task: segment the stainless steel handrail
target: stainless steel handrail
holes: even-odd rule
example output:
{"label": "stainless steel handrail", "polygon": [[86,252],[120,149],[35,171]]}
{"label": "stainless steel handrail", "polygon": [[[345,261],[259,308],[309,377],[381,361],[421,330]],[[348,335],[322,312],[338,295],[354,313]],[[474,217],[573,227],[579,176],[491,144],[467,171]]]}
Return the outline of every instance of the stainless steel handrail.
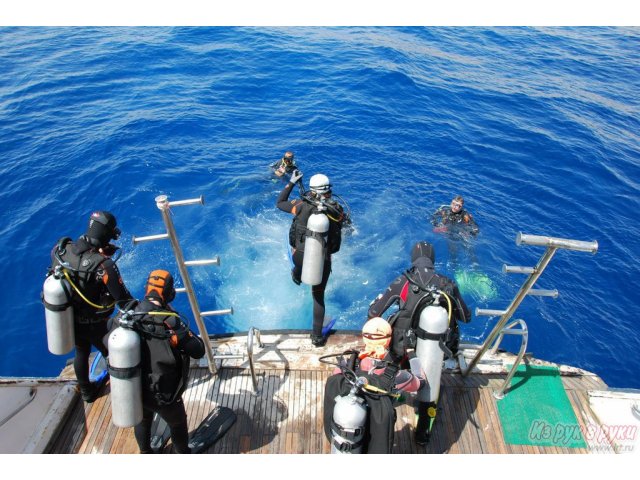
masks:
{"label": "stainless steel handrail", "polygon": [[249,361],[249,366],[250,370],[255,394],[259,393],[258,383],[257,378],[255,373],[255,369],[253,359],[253,348],[254,336],[257,338],[258,344],[261,348],[265,345],[261,342],[260,332],[257,328],[251,327],[248,332],[247,337],[247,353]]}
{"label": "stainless steel handrail", "polygon": [[[502,316],[489,334],[482,346],[465,369],[460,370],[464,376],[468,375],[498,336],[526,296],[531,294],[532,288],[559,248],[593,253],[597,252],[598,246],[597,241],[582,241],[552,237],[530,235],[519,232],[516,237],[516,245],[531,245],[547,247],[537,264],[533,269],[526,267],[504,267],[504,271],[510,273],[531,273],[515,296],[508,308],[502,311],[498,310],[490,310],[476,309],[476,315],[498,314]],[[532,293],[547,296],[557,296],[557,291],[543,290]]]}
{"label": "stainless steel handrail", "polygon": [[[522,337],[521,346],[515,362],[511,368],[501,387],[493,392],[494,397],[498,399],[503,398],[507,389],[510,385],[512,379],[525,354],[528,343],[528,329],[526,323],[523,319],[518,319],[502,329],[496,341],[491,350],[491,354],[495,354],[505,335],[518,335]],[[514,329],[515,325],[519,325],[521,329]]]}
{"label": "stainless steel handrail", "polygon": [[[204,206],[204,197],[169,202],[167,195],[160,195],[155,198],[156,206],[161,212],[167,233],[142,237],[133,237],[134,244],[150,241],[168,239],[171,243],[184,286],[183,288],[177,288],[175,292],[187,293],[190,305],[201,336],[205,340],[209,337],[203,317],[208,316],[233,314],[233,309],[218,310],[214,311],[201,312],[190,277],[187,266],[220,265],[219,256],[213,259],[185,261],[170,213],[170,207],[200,204]],[[210,342],[205,341],[205,351],[210,372],[215,374],[217,370],[214,360],[219,357],[214,356]]]}

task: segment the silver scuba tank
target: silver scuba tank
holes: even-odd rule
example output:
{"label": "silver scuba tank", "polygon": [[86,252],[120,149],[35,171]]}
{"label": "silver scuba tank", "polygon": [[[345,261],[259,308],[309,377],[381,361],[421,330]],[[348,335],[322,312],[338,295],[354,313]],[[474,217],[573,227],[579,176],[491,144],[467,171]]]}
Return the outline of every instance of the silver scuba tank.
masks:
{"label": "silver scuba tank", "polygon": [[420,363],[426,375],[426,385],[418,391],[417,397],[420,402],[437,402],[439,394],[444,353],[440,346],[440,342],[439,338],[446,333],[449,325],[448,313],[444,308],[438,305],[437,298],[433,305],[429,305],[422,310],[419,321],[419,327],[435,338],[431,339],[424,339],[418,338],[416,348],[416,356],[420,359]]}
{"label": "silver scuba tank", "polygon": [[322,281],[327,235],[329,228],[329,218],[323,213],[315,213],[310,215],[307,224],[307,231],[305,241],[301,281],[308,285],[319,285]]}
{"label": "silver scuba tank", "polygon": [[48,348],[51,353],[57,355],[63,355],[68,353],[73,349],[75,341],[74,328],[74,310],[70,301],[72,291],[70,285],[62,275],[58,268],[55,272],[47,277],[43,285],[43,297],[45,308],[46,327]]}
{"label": "silver scuba tank", "polygon": [[366,428],[366,424],[368,413],[367,405],[364,399],[357,395],[358,390],[366,384],[366,379],[361,377],[357,379],[357,383],[346,396],[336,396],[333,414],[333,421],[331,427],[331,454],[358,454],[362,453],[363,444]]}
{"label": "silver scuba tank", "polygon": [[122,326],[125,322],[121,321],[121,325],[110,334],[108,341],[108,347],[109,355],[108,359],[111,388],[111,394],[112,422],[118,427],[131,427],[137,425],[143,418],[142,398],[141,371],[140,365],[141,359],[141,341],[139,335],[133,330]]}

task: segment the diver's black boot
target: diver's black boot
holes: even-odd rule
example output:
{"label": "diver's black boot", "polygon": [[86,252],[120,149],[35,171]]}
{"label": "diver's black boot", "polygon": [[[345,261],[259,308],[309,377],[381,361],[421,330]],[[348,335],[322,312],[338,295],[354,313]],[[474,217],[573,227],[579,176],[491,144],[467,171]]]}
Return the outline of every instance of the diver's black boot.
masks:
{"label": "diver's black boot", "polygon": [[429,427],[431,419],[429,415],[429,408],[432,402],[419,402],[417,408],[418,420],[415,431],[415,440],[417,444],[422,446],[426,445],[429,441],[430,436]]}
{"label": "diver's black boot", "polygon": [[321,347],[325,345],[327,341],[327,337],[325,337],[321,335],[317,335],[311,334],[310,338],[312,343],[315,347]]}
{"label": "diver's black boot", "polygon": [[301,283],[301,279],[296,277],[294,270],[291,270],[291,276],[292,280],[296,285],[300,285]]}
{"label": "diver's black boot", "polygon": [[87,384],[79,384],[80,391],[82,399],[87,403],[93,403],[97,399],[98,395],[98,388],[92,383]]}

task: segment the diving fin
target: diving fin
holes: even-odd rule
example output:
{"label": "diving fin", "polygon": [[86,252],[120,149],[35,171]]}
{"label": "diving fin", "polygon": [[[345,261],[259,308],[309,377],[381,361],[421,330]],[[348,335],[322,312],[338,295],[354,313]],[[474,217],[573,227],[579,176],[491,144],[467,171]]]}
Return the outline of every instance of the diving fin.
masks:
{"label": "diving fin", "polygon": [[89,379],[91,383],[95,383],[97,387],[101,386],[107,375],[107,364],[106,359],[102,356],[101,352],[97,352],[97,353],[94,357],[90,367],[90,372]]}
{"label": "diving fin", "polygon": [[150,445],[154,453],[161,453],[166,445],[170,437],[171,431],[165,420],[155,412],[153,419],[151,429],[151,436]]}
{"label": "diving fin", "polygon": [[214,408],[190,436],[189,441],[189,445],[192,454],[201,453],[212,445],[227,432],[236,421],[236,415],[230,408],[219,406]]}
{"label": "diving fin", "polygon": [[330,318],[325,318],[325,323],[323,326],[322,331],[322,335],[323,337],[327,337],[331,332],[331,330],[335,324],[337,320],[336,318],[328,319]]}

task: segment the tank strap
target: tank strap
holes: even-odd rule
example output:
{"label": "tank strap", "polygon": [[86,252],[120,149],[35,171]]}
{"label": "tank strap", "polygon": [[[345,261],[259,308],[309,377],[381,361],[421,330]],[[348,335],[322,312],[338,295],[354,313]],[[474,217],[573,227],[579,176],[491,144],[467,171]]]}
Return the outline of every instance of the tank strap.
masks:
{"label": "tank strap", "polygon": [[323,234],[318,232],[312,231],[307,228],[305,235],[307,237],[311,237],[316,239],[321,242],[326,243],[325,236],[328,234],[326,233]]}
{"label": "tank strap", "polygon": [[[447,333],[441,334],[434,334],[430,333],[418,326],[414,331],[417,337],[423,340],[431,340],[438,341],[440,348],[444,352],[446,356],[453,358],[453,354],[451,350],[445,344]],[[450,330],[448,328],[447,332]]]}
{"label": "tank strap", "polygon": [[417,337],[423,340],[438,340],[442,339],[446,335],[440,334],[434,334],[430,333],[423,329],[419,326],[417,326],[414,330]]}
{"label": "tank strap", "polygon": [[[352,431],[345,430],[342,426],[338,425],[333,419],[331,423],[331,428],[337,432],[341,437],[347,440],[352,441],[359,437],[361,437],[364,433],[364,425],[362,428],[358,428]],[[361,441],[356,445],[361,445],[362,441]]]}
{"label": "tank strap", "polygon": [[123,368],[118,367],[114,367],[109,364],[108,369],[109,375],[114,378],[123,379],[129,379],[141,376],[141,363],[133,367]]}
{"label": "tank strap", "polygon": [[59,305],[49,304],[42,296],[41,300],[46,309],[51,311],[58,312],[65,311],[70,305],[71,307],[71,303],[69,302]]}

